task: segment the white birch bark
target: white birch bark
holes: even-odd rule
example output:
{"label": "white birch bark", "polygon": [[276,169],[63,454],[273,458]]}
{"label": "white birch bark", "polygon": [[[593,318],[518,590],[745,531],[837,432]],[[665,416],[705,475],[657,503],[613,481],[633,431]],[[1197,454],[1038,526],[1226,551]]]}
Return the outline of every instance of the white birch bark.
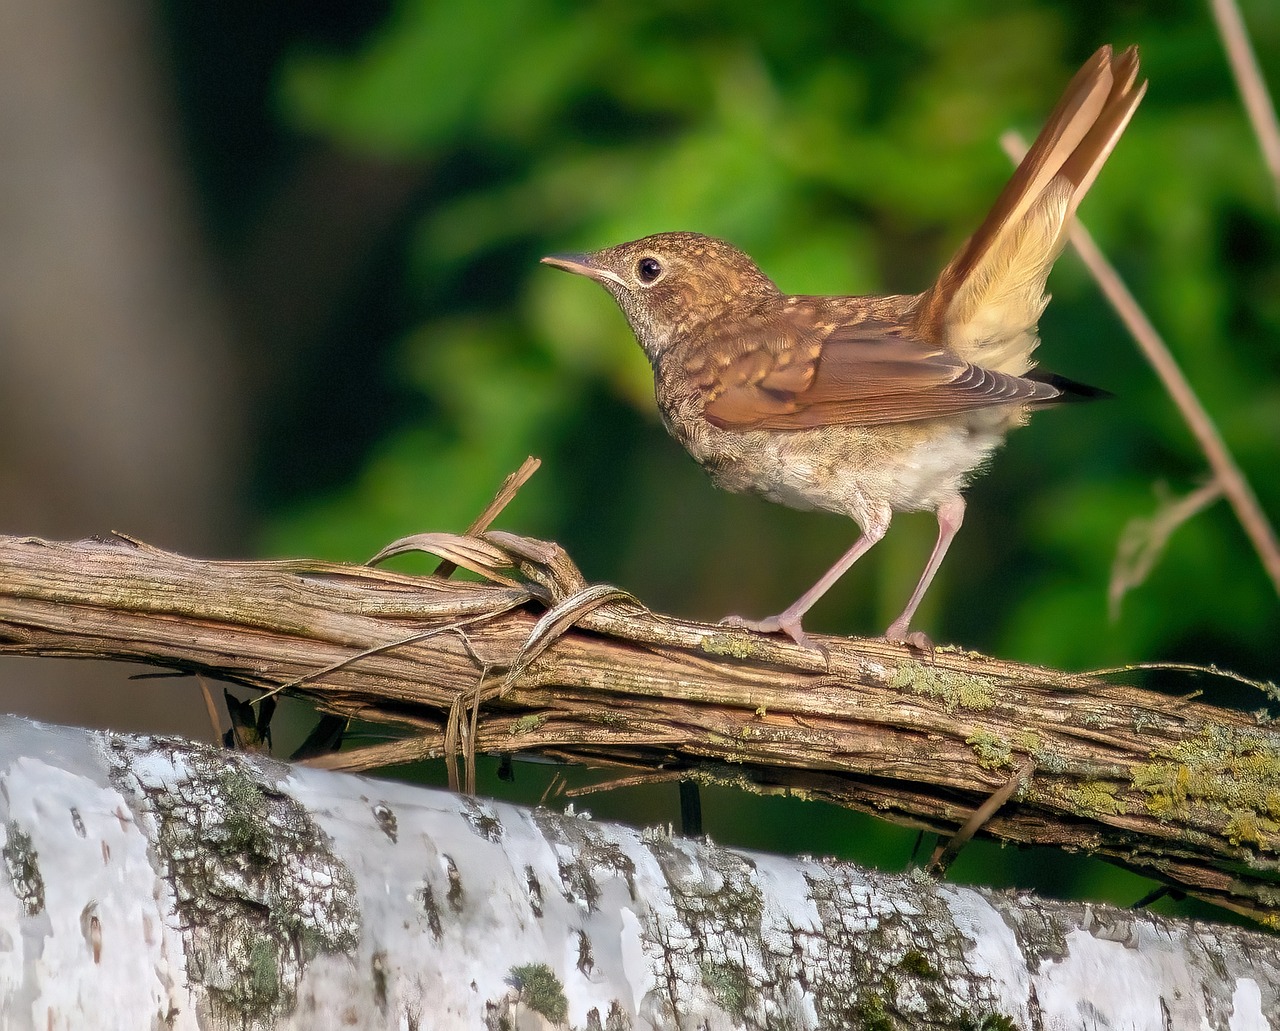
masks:
{"label": "white birch bark", "polygon": [[173,739],[135,738],[0,718],[0,1026],[11,1029],[380,1028],[422,1029],[645,1028],[1213,1028],[1233,1031],[1280,1026],[1280,948],[1263,932],[939,884],[924,875],[887,875],[845,864],[753,854],[567,815],[262,760]]}

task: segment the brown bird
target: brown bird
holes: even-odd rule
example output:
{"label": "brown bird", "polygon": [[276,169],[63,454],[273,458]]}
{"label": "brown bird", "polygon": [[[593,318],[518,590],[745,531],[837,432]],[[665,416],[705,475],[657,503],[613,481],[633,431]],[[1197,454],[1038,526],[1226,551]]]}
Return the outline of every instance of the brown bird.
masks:
{"label": "brown bird", "polygon": [[1103,392],[1031,370],[1047,276],[1066,239],[1067,226],[1144,94],[1135,47],[1117,56],[1104,45],[1079,71],[985,220],[926,291],[915,295],[867,296],[786,295],[742,252],[722,241],[691,232],[662,233],[587,254],[548,256],[542,262],[601,282],[619,304],[654,370],[656,398],[667,429],[725,490],[753,493],[800,510],[824,509],[851,517],[863,531],[848,552],[802,596],[779,615],[755,622],[731,616],[726,622],[764,632],[783,631],[801,645],[811,646],[801,626],[804,615],[859,557],[884,536],[894,512],[935,511],[939,527],[936,545],[906,607],[883,635],[890,640],[925,641],[907,628],[965,515],[964,489],[1013,427],[1024,424],[1032,408]]}

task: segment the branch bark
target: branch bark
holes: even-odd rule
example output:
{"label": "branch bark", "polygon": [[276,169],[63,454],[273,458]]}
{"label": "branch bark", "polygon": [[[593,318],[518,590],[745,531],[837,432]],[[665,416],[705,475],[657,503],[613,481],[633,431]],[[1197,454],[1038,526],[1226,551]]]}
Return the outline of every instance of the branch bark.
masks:
{"label": "branch bark", "polygon": [[0,1024],[18,1031],[56,1027],[209,1029],[378,1028],[390,1027],[763,1029],[909,1026],[922,1028],[1263,1027],[1280,1023],[1280,947],[1272,935],[1243,929],[942,884],[926,876],[877,874],[846,864],[752,854],[560,814],[293,766],[180,741],[55,728],[0,716],[0,911],[6,944],[0,955]]}
{"label": "branch bark", "polygon": [[[944,647],[927,656],[884,641],[824,638],[825,656],[775,638],[653,615],[615,588],[588,586],[558,547],[498,532],[477,539],[434,534],[419,538],[443,557],[485,573],[489,582],[460,582],[322,562],[207,562],[179,556],[126,540],[59,543],[0,537],[0,653],[94,657],[144,662],[268,690],[285,687],[335,714],[398,725],[405,736],[392,743],[325,757],[331,768],[359,769],[432,757],[533,751],[573,762],[803,794],[943,833],[954,833],[986,800],[1018,778],[1011,799],[987,819],[980,832],[1009,843],[1045,844],[1099,854],[1210,901],[1276,924],[1280,839],[1280,736],[1265,719],[1090,676],[1022,665]],[[503,574],[503,565],[519,567],[518,580]]]}

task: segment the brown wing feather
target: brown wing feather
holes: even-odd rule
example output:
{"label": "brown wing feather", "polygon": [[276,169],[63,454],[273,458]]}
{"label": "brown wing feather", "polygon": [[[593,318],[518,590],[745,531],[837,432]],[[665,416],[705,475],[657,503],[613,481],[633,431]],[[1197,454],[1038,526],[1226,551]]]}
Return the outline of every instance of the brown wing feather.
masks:
{"label": "brown wing feather", "polygon": [[812,384],[822,344],[830,329],[809,318],[789,318],[772,312],[757,316],[739,318],[726,330],[723,323],[716,323],[716,332],[694,345],[685,357],[684,370],[689,382],[728,424],[746,424],[763,415],[790,411],[793,406],[791,399]]}
{"label": "brown wing feather", "polygon": [[[981,368],[904,334],[903,327],[865,322],[847,326],[797,327],[779,319],[777,325],[755,328],[763,334],[754,342],[739,337],[727,348],[722,340],[702,353],[735,353],[723,367],[729,375],[698,378],[695,383],[703,392],[705,418],[718,427],[740,432],[763,428],[786,430],[835,424],[878,425],[936,418],[997,405],[1053,400],[1062,392],[1053,386]],[[803,338],[816,356],[805,364],[802,376],[794,366],[779,368],[769,365],[773,349],[764,342]],[[717,363],[700,358],[699,368],[708,369]],[[801,389],[790,389],[791,382],[803,382]]]}

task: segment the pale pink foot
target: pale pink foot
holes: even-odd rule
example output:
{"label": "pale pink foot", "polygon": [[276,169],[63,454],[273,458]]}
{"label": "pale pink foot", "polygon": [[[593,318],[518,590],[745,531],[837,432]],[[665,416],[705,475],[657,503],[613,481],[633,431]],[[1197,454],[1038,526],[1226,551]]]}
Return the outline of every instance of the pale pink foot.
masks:
{"label": "pale pink foot", "polygon": [[929,652],[933,651],[935,646],[930,638],[923,631],[908,631],[906,622],[900,619],[891,624],[883,635],[883,639],[890,642],[904,644],[921,651]]}
{"label": "pale pink foot", "polygon": [[760,620],[750,620],[734,615],[728,616],[721,620],[721,625],[750,630],[762,633],[783,633],[790,637],[796,644],[806,649],[820,652],[824,650],[812,641],[803,630],[801,623],[801,614],[787,610],[777,615]]}

